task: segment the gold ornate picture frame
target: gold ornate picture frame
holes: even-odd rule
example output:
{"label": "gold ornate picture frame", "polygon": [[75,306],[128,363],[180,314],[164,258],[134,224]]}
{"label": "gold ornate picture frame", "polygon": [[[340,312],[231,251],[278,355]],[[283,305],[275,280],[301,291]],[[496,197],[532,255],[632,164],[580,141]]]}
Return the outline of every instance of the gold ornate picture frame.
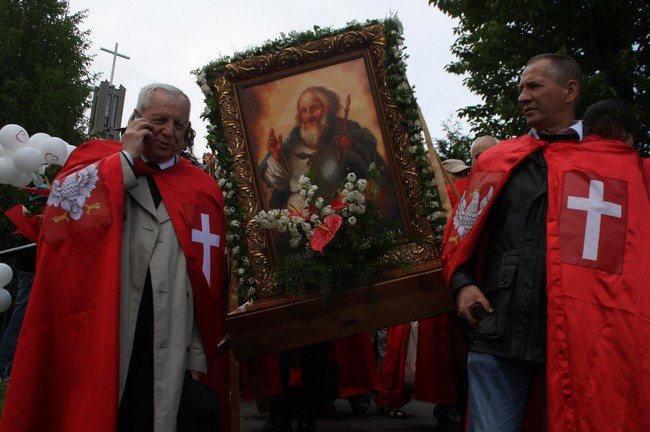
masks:
{"label": "gold ornate picture frame", "polygon": [[376,138],[378,151],[388,166],[395,186],[396,212],[403,228],[401,245],[392,252],[414,265],[437,263],[436,233],[426,212],[422,207],[424,187],[413,153],[413,140],[405,126],[405,114],[399,105],[390,84],[390,73],[386,65],[388,51],[384,24],[376,24],[318,39],[271,53],[258,55],[227,64],[215,76],[214,89],[227,148],[232,158],[232,170],[236,183],[236,196],[242,212],[242,225],[245,235],[245,245],[259,297],[270,296],[271,273],[277,256],[271,235],[255,223],[252,218],[261,210],[269,210],[269,188],[264,183],[260,171],[266,152],[266,140],[270,134],[287,135],[295,125],[296,103],[302,91],[313,87],[328,88],[343,100],[347,94],[353,102],[349,103],[350,119],[370,130]]}
{"label": "gold ornate picture frame", "polygon": [[[394,16],[381,21],[371,21],[363,25],[351,22],[344,30],[318,29],[301,33],[293,32],[242,53],[219,59],[195,71],[198,84],[204,93],[206,107],[202,116],[209,121],[207,142],[217,157],[216,178],[224,193],[225,210],[228,221],[227,243],[236,283],[232,285],[241,299],[251,300],[239,306],[233,303],[226,320],[234,356],[239,360],[450,312],[455,306],[443,282],[438,251],[446,221],[438,191],[441,175],[434,172],[428,159],[419,112],[412,88],[406,79],[401,23]],[[362,286],[345,291],[335,303],[327,304],[325,295],[309,291],[300,296],[277,296],[272,287],[273,270],[278,258],[272,234],[253,220],[261,210],[270,210],[270,191],[259,170],[266,156],[269,135],[277,137],[278,141],[295,131],[301,94],[310,87],[322,87],[334,93],[339,105],[336,115],[349,125],[358,125],[374,137],[377,151],[388,168],[395,188],[394,208],[401,224],[402,235],[387,258],[409,263],[407,267],[388,272],[372,282],[371,292]]]}

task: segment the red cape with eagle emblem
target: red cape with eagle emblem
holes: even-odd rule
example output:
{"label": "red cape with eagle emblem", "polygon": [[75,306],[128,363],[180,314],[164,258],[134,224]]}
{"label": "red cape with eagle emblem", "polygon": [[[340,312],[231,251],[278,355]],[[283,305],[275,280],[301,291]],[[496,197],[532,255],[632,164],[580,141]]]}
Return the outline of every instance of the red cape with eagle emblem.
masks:
{"label": "red cape with eagle emblem", "polygon": [[[57,191],[54,185],[45,210],[38,248],[36,276],[17,349],[0,431],[117,431],[118,389],[120,264],[124,195],[120,156],[121,143],[112,141],[89,141],[74,151],[58,177]],[[228,356],[216,356],[217,343],[225,333],[225,307],[222,293],[224,277],[225,220],[222,193],[214,180],[183,158],[167,170],[152,172],[185,255],[194,295],[196,315],[208,364],[207,382],[218,392],[221,404],[222,430],[230,430]]]}
{"label": "red cape with eagle emblem", "polygon": [[588,136],[581,142],[559,142],[548,144],[529,135],[502,142],[484,155],[472,170],[466,191],[446,230],[443,251],[444,272],[447,283],[458,266],[468,259],[481,242],[482,230],[491,206],[513,168],[532,151],[542,148],[548,165],[547,270],[547,382],[549,431],[581,431],[592,430],[645,431],[650,429],[650,333],[650,292],[647,288],[650,277],[650,225],[646,222],[650,209],[650,186],[644,176],[643,162],[634,149],[617,141],[603,140],[595,136]]}

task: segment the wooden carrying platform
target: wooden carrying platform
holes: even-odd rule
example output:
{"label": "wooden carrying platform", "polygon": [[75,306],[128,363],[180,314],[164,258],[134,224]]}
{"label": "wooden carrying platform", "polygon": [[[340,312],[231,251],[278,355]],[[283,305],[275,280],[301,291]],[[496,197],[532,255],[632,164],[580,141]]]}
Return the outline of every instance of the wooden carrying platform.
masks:
{"label": "wooden carrying platform", "polygon": [[233,352],[236,360],[240,361],[261,355],[334,339],[446,313],[456,310],[451,296],[443,282],[442,271],[438,263],[429,263],[410,269],[407,274],[374,284],[370,287],[358,287],[347,292],[324,307],[322,295],[307,294],[302,298],[286,296],[262,299],[241,306],[229,314],[226,319]]}

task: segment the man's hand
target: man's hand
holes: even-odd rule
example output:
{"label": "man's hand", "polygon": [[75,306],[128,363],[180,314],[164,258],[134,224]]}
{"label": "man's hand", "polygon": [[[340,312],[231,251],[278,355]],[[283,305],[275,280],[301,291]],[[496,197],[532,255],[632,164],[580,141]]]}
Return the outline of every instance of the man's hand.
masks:
{"label": "man's hand", "polygon": [[200,372],[195,370],[189,370],[191,377],[195,380],[200,380],[201,375],[204,375]]}
{"label": "man's hand", "polygon": [[353,146],[353,142],[350,136],[344,133],[337,135],[337,137],[335,143],[336,147],[341,150],[348,149]]}
{"label": "man's hand", "polygon": [[145,118],[136,118],[130,122],[122,136],[123,150],[127,152],[132,156],[133,160],[137,160],[143,152],[145,143],[149,139],[153,139],[152,126]]}
{"label": "man's hand", "polygon": [[267,142],[267,149],[270,153],[274,160],[281,162],[282,139],[283,138],[281,134],[276,138],[274,133],[274,129],[271,129],[269,135]]}
{"label": "man's hand", "polygon": [[472,327],[476,327],[479,320],[472,315],[471,310],[472,306],[478,303],[483,307],[488,314],[495,312],[491,305],[478,286],[472,284],[468,284],[460,289],[456,297],[457,308],[459,316],[467,321]]}

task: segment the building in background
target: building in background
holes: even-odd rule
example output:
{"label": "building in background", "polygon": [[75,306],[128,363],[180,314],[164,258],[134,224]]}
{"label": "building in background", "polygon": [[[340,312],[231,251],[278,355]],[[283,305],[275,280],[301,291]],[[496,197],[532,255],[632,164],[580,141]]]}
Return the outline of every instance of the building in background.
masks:
{"label": "building in background", "polygon": [[95,137],[103,139],[119,140],[120,136],[119,129],[121,125],[126,89],[121,84],[118,89],[108,81],[103,81],[95,90],[92,104],[90,120],[89,135]]}

